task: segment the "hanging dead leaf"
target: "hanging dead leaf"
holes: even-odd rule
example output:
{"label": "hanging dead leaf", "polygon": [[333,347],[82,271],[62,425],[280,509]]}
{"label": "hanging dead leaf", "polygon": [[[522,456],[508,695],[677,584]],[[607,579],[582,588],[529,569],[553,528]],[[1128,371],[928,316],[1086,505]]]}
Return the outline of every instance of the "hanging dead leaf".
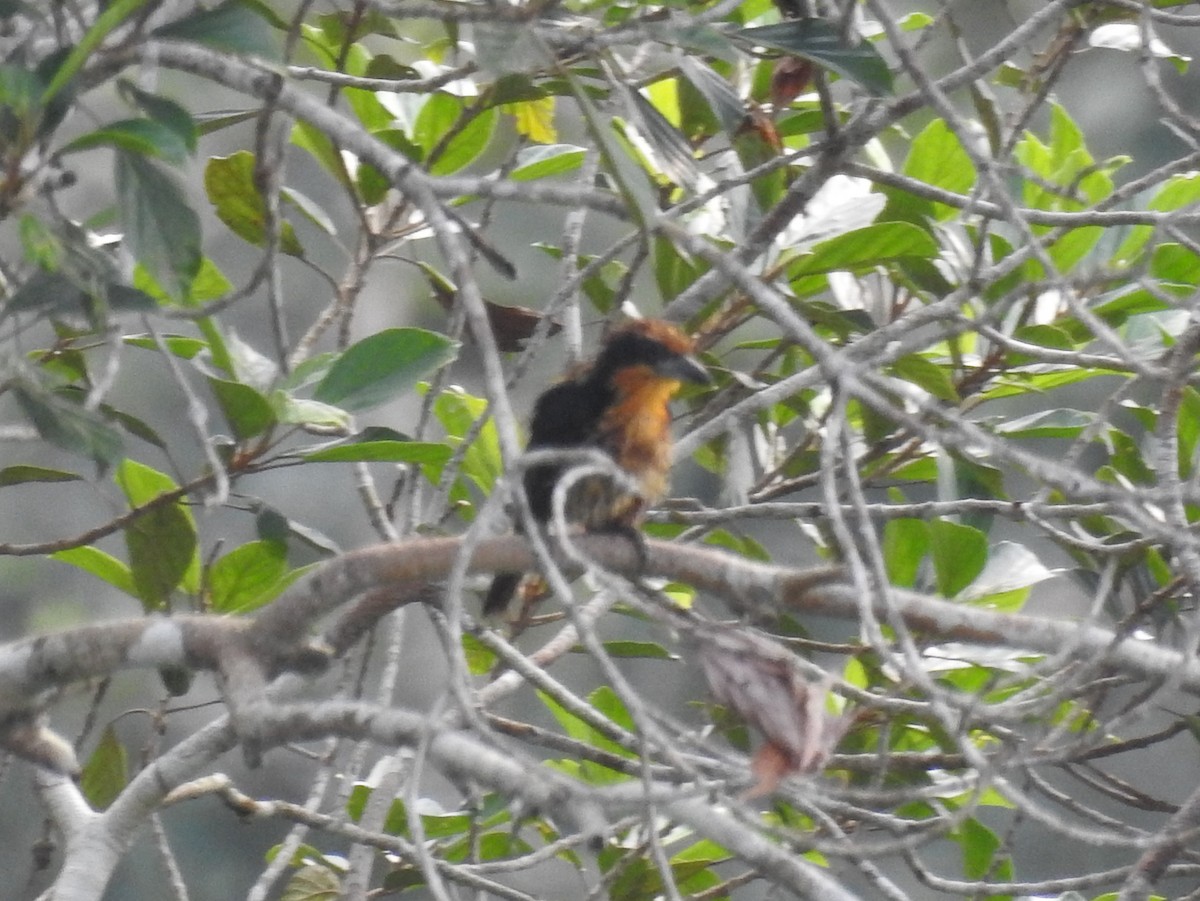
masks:
{"label": "hanging dead leaf", "polygon": [[806,91],[812,80],[814,65],[808,60],[799,57],[787,56],[779,59],[776,63],[771,77],[770,90],[773,112],[776,116],[797,97]]}
{"label": "hanging dead leaf", "polygon": [[[499,350],[503,352],[519,352],[522,348],[522,342],[532,336],[544,316],[541,312],[523,306],[498,304],[485,299],[484,303],[491,329]],[[417,263],[424,273],[431,288],[433,297],[440,306],[449,313],[457,299],[457,287],[448,279],[425,263]],[[551,317],[548,334],[553,335],[561,330],[561,321]]]}
{"label": "hanging dead leaf", "polygon": [[751,768],[757,780],[747,795],[751,797],[772,793],[782,779],[790,775],[820,772],[855,717],[828,713],[825,704],[829,683],[812,682],[800,673],[789,651],[763,636],[742,632],[705,637],[700,643],[699,659],[713,696],[764,735],[766,741],[754,757]]}

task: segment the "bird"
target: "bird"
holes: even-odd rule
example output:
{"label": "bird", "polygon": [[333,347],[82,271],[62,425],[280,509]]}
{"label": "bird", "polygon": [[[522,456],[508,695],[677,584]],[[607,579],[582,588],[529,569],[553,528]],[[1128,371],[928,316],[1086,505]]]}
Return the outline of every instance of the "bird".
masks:
{"label": "bird", "polygon": [[[667,492],[672,451],[669,402],[685,382],[704,385],[712,382],[707,370],[695,356],[695,341],[673,324],[657,319],[634,319],[610,332],[593,361],[571,370],[536,399],[531,419],[527,450],[557,450],[596,449],[608,455],[629,478],[628,486],[604,475],[586,475],[570,486],[563,508],[564,519],[588,532],[612,532],[630,535],[644,554],[637,529],[647,507],[661,499]],[[554,518],[553,498],[556,485],[571,465],[563,461],[532,465],[524,471],[523,484],[532,518],[543,527]],[[522,578],[522,573],[502,572],[495,575],[482,606],[485,617],[506,610]]]}

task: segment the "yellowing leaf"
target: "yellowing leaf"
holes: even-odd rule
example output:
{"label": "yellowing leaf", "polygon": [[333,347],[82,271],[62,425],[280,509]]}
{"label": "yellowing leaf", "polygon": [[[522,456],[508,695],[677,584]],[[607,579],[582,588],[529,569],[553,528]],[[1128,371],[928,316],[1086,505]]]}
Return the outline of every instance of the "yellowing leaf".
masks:
{"label": "yellowing leaf", "polygon": [[538,143],[549,144],[557,142],[557,132],[554,126],[554,97],[548,96],[543,98],[504,105],[504,109],[514,116],[517,132]]}

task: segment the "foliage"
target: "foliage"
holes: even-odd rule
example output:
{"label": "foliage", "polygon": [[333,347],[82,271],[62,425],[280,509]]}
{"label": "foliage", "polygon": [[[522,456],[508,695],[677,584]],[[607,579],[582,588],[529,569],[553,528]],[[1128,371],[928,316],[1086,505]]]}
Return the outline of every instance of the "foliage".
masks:
{"label": "foliage", "polygon": [[[1176,836],[1195,828],[1200,796],[1155,777],[1166,742],[1190,758],[1196,674],[1185,667],[1171,677],[1032,641],[1041,616],[1102,628],[1148,655],[1196,649],[1200,321],[1196,123],[1183,104],[1195,18],[1177,1],[1035,3],[976,37],[955,5],[837,2],[454,4],[113,3],[52,6],[0,1],[0,413],[0,495],[80,515],[55,521],[53,538],[6,517],[0,555],[37,557],[53,579],[80,572],[127,616],[262,613],[345,546],[493,529],[518,461],[518,412],[566,356],[579,359],[623,307],[685,323],[716,382],[680,396],[677,486],[702,499],[651,514],[650,534],[788,566],[836,561],[861,598],[860,622],[832,626],[769,597],[753,622],[728,623],[719,602],[684,584],[627,583],[600,571],[580,582],[566,616],[539,609],[517,625],[522,651],[474,616],[476,595],[451,578],[432,617],[445,674],[403,661],[402,629],[342,648],[337,699],[379,701],[412,681],[441,696],[433,718],[517,759],[532,772],[566,776],[606,810],[603,834],[555,818],[462,768],[431,780],[432,725],[410,755],[331,731],[314,771],[343,777],[345,793],[314,793],[313,812],[218,791],[234,809],[291,823],[255,888],[297,898],[454,886],[523,899],[531,876],[571,874],[608,898],[729,897],[758,882],[813,897],[1109,897],[1192,891],[1197,865]],[[169,741],[130,747],[102,687],[85,730],[82,799],[101,810],[135,797],[129,775],[175,753]],[[1145,143],[1124,148],[1070,101],[1097,71],[1148,109]],[[946,602],[920,622],[896,612],[904,590]],[[771,703],[801,712],[795,745],[772,734]],[[167,691],[211,701],[214,690],[162,667]],[[964,608],[1001,613],[1005,626],[985,634],[956,617]],[[1117,778],[1105,762],[1129,755],[1142,779]],[[1053,867],[1037,857],[1027,834],[1055,842]],[[1090,844],[1113,849],[1103,871],[1082,852]],[[160,664],[147,650],[110,668]],[[394,642],[381,674],[371,641]],[[755,635],[715,652],[717,634]],[[726,681],[706,690],[698,660]],[[592,668],[564,667],[569,652],[588,656]],[[71,814],[43,798],[62,831]],[[305,757],[270,752],[307,774]]]}

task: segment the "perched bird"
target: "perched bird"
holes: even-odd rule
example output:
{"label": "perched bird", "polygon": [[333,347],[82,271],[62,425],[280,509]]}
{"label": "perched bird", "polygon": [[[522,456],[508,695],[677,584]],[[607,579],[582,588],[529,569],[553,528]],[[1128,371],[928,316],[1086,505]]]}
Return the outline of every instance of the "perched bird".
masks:
{"label": "perched bird", "polygon": [[[664,321],[641,319],[630,322],[608,334],[597,357],[545,391],[535,402],[527,449],[597,449],[609,455],[637,487],[636,493],[601,475],[587,475],[571,486],[564,505],[564,518],[588,531],[632,533],[646,508],[661,499],[667,491],[672,446],[671,442],[669,401],[685,381],[704,385],[711,381],[702,364],[692,355],[695,343],[675,326]],[[554,488],[568,466],[565,462],[531,466],[524,474],[524,486],[533,518],[542,525],[552,520]],[[505,609],[521,579],[521,573],[498,573],[494,579],[482,606],[485,616]]]}

